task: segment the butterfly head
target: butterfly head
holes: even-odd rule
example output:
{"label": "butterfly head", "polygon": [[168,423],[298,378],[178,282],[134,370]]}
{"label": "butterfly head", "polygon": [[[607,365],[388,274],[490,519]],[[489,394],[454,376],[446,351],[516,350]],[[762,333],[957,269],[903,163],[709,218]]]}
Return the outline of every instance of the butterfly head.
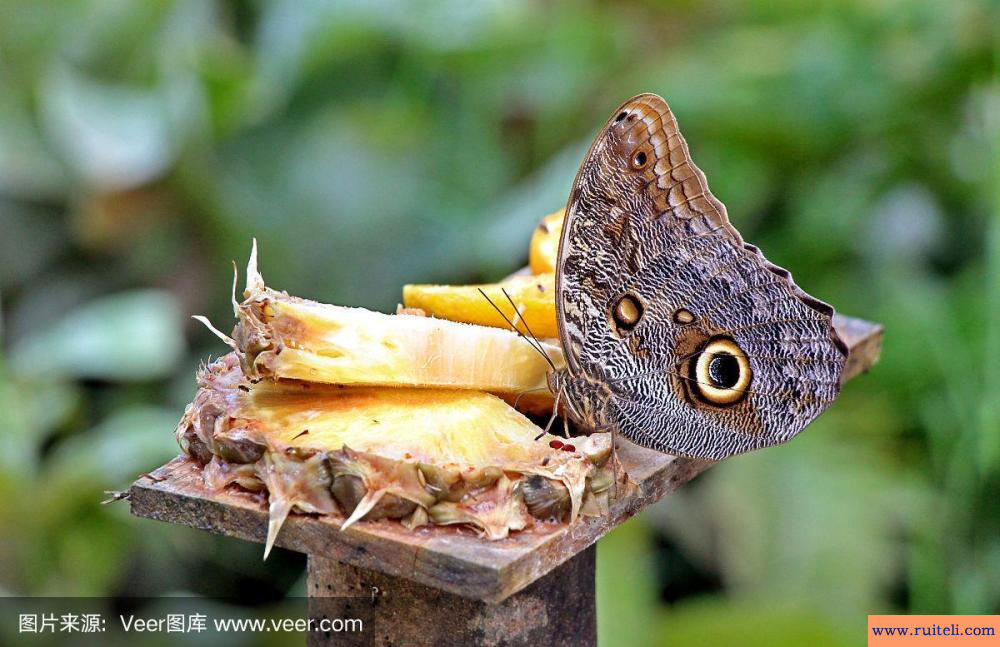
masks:
{"label": "butterfly head", "polygon": [[585,376],[575,377],[565,370],[548,372],[547,378],[549,389],[565,408],[565,414],[579,427],[588,431],[598,431],[606,429],[610,423],[607,416],[609,402],[611,395],[607,385],[601,382],[591,380]]}

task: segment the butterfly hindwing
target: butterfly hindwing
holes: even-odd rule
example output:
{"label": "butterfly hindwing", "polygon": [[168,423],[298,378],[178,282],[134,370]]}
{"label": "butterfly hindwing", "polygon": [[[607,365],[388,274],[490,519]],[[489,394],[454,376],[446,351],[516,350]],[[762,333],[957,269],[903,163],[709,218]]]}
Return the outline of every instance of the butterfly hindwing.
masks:
{"label": "butterfly hindwing", "polygon": [[620,106],[599,134],[578,172],[567,209],[557,268],[557,307],[560,331],[573,388],[567,390],[584,425],[613,428],[635,442],[662,451],[715,459],[788,440],[820,413],[836,395],[847,350],[832,327],[832,308],[799,290],[786,271],[768,262],[757,248],[746,244],[729,222],[724,206],[710,192],[704,174],[695,166],[668,105],[656,95],[640,95]]}

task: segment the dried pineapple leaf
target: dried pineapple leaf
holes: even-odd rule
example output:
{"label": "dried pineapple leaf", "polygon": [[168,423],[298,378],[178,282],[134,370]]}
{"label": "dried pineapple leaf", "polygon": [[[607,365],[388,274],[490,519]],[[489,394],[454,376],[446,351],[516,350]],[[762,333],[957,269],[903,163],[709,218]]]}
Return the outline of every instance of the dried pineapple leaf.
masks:
{"label": "dried pineapple leaf", "polygon": [[292,507],[292,503],[286,499],[272,495],[270,499],[269,508],[269,517],[268,528],[263,559],[266,560],[283,525]]}

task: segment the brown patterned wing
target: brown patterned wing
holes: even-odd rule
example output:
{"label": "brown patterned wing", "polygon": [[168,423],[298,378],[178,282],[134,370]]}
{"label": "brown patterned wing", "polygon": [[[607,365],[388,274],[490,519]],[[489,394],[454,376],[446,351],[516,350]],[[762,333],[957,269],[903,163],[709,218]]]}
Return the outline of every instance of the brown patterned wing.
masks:
{"label": "brown patterned wing", "polygon": [[630,99],[615,112],[598,135],[578,173],[568,203],[557,268],[556,297],[559,329],[569,369],[559,382],[578,425],[614,429],[638,444],[666,452],[715,459],[789,440],[836,398],[847,350],[832,327],[833,308],[798,289],[788,272],[768,262],[758,249],[745,243],[729,222],[724,205],[710,193],[705,176],[690,158],[688,147],[665,100],[646,93]]}

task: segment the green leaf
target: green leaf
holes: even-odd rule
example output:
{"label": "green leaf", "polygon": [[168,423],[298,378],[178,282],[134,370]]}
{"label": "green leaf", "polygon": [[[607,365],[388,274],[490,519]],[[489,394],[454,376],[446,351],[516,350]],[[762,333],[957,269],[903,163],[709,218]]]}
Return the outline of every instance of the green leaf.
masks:
{"label": "green leaf", "polygon": [[115,412],[96,427],[67,439],[56,448],[55,453],[47,462],[46,469],[50,479],[63,481],[85,479],[95,484],[91,496],[100,497],[99,486],[111,489],[124,487],[141,474],[152,470],[178,454],[179,450],[172,434],[180,418],[180,412],[171,409],[149,406],[133,406]]}
{"label": "green leaf", "polygon": [[162,290],[137,290],[96,299],[66,314],[60,321],[16,343],[10,357],[11,372],[19,379],[91,378],[112,381],[155,379],[168,376],[178,364],[185,349],[180,306],[172,295]]}
{"label": "green leaf", "polygon": [[170,76],[153,88],[103,82],[87,77],[70,67],[56,66],[48,75],[41,91],[49,132],[65,158],[78,174],[89,183],[103,188],[126,189],[145,184],[162,176],[174,161],[197,114],[202,100],[200,87],[184,75]]}

